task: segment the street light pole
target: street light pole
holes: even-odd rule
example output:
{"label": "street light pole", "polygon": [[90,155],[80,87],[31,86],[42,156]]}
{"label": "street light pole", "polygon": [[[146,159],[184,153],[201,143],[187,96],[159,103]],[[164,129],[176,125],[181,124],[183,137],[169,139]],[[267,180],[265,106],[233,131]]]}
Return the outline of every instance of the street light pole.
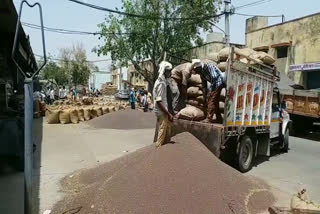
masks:
{"label": "street light pole", "polygon": [[225,15],[225,41],[227,46],[230,46],[230,10],[231,0],[225,0],[224,3],[225,3],[225,7],[224,11]]}

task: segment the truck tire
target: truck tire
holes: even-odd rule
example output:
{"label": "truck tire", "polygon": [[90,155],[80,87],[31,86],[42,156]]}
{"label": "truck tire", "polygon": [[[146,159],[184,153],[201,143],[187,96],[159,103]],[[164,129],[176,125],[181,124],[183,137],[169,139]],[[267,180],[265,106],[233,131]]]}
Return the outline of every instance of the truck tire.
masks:
{"label": "truck tire", "polygon": [[283,138],[283,146],[282,151],[286,153],[288,152],[289,148],[289,132],[290,132],[289,128],[286,128]]}
{"label": "truck tire", "polygon": [[239,147],[239,150],[236,161],[237,165],[237,169],[238,168],[240,172],[246,172],[250,170],[252,166],[253,154],[253,146],[252,141],[249,136],[244,135],[241,139]]}

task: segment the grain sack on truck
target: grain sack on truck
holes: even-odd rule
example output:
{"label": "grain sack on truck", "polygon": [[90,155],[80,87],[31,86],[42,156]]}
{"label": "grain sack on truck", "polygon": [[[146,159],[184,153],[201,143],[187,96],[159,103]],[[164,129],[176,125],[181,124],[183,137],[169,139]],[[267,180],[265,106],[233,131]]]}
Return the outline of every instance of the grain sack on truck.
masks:
{"label": "grain sack on truck", "polygon": [[198,86],[202,84],[201,78],[199,74],[192,74],[191,76],[187,81],[188,86]]}
{"label": "grain sack on truck", "polygon": [[[228,58],[230,53],[231,53],[231,49],[230,47],[226,47],[222,49],[219,51],[219,60],[220,62],[225,61],[227,61]],[[238,48],[235,48],[235,52],[239,50]]]}
{"label": "grain sack on truck", "polygon": [[203,95],[202,89],[201,91],[199,87],[197,87],[192,86],[188,88],[187,91],[187,96],[190,97],[197,97]]}
{"label": "grain sack on truck", "polygon": [[203,111],[198,108],[197,108],[193,106],[187,106],[178,113],[178,118],[181,119],[195,121],[200,121],[204,119],[205,118],[204,113]]}
{"label": "grain sack on truck", "polygon": [[48,109],[45,114],[46,114],[46,117],[48,124],[55,124],[59,123],[59,118],[60,110],[58,109]]}
{"label": "grain sack on truck", "polygon": [[262,62],[268,65],[271,65],[275,63],[275,59],[270,55],[264,52],[260,51],[259,51],[255,53],[254,53],[252,57],[253,58],[261,60]]}

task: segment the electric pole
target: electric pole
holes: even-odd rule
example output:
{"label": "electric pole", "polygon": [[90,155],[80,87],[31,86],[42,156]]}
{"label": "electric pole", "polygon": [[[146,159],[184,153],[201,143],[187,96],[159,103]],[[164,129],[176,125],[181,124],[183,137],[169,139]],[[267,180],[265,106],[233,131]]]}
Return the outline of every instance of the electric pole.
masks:
{"label": "electric pole", "polygon": [[226,0],[224,1],[225,5],[224,13],[225,15],[225,41],[227,46],[230,46],[230,16],[231,12],[230,10],[231,0]]}

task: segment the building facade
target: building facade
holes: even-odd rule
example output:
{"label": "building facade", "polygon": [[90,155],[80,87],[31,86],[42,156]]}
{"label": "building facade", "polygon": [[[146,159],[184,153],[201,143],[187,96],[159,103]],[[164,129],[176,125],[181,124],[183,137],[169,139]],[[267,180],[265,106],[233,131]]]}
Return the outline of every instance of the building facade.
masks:
{"label": "building facade", "polygon": [[268,18],[264,17],[254,17],[247,20],[246,25],[246,46],[253,49],[266,52],[273,56],[276,60],[276,65],[279,71],[287,74],[289,78],[306,89],[311,89],[320,88],[320,13],[318,13],[270,26],[268,26]]}

